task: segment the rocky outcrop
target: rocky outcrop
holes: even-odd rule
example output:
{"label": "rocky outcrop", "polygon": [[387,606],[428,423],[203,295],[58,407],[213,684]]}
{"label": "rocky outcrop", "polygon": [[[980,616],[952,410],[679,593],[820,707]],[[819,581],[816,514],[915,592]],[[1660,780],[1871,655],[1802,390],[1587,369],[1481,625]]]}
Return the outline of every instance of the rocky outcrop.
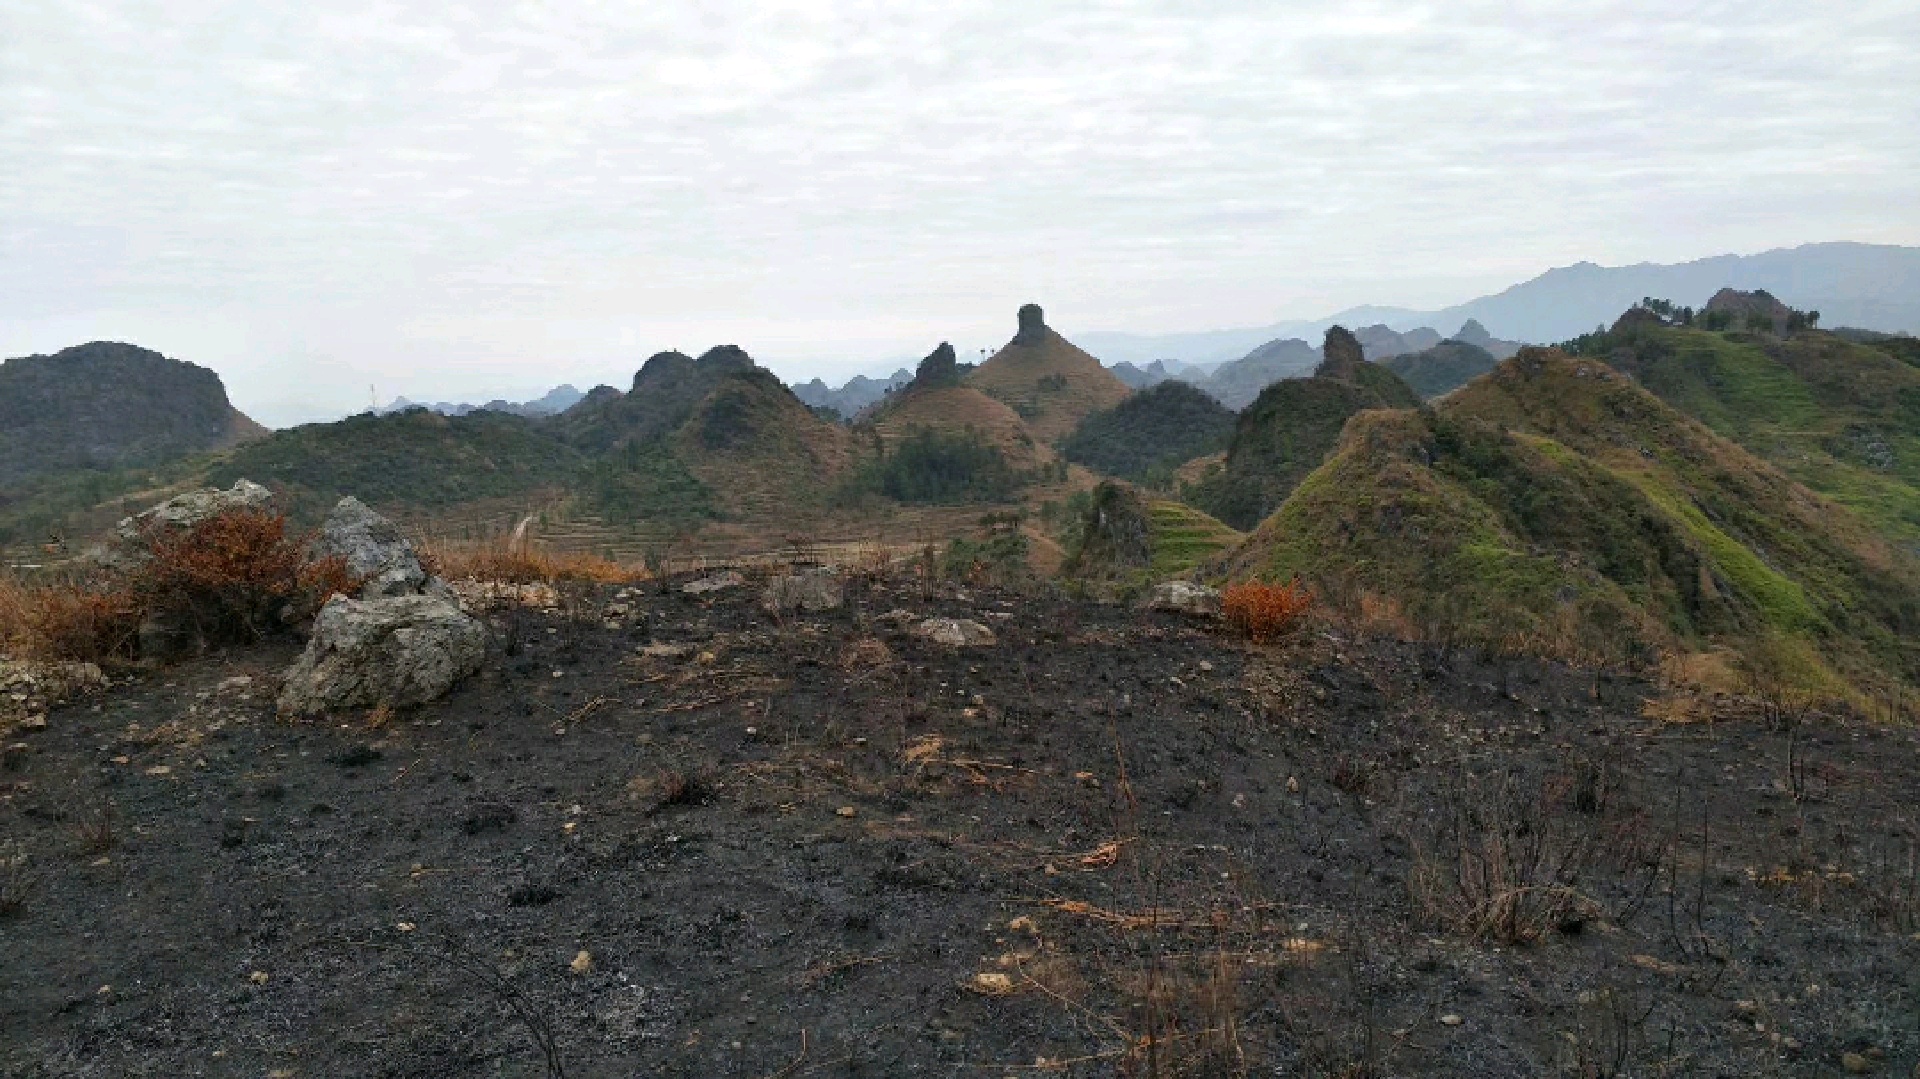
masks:
{"label": "rocky outcrop", "polygon": [[1037,346],[1046,342],[1048,332],[1042,308],[1036,304],[1028,303],[1019,308],[1017,314],[1017,331],[1011,342],[1016,345]]}
{"label": "rocky outcrop", "polygon": [[121,520],[102,544],[87,553],[91,560],[112,569],[125,570],[137,569],[152,558],[150,540],[154,534],[183,532],[212,517],[238,510],[271,510],[273,494],[265,487],[241,478],[227,490],[211,487],[197,489],[171,498],[139,514]]}
{"label": "rocky outcrop", "polygon": [[1360,366],[1366,359],[1363,347],[1354,334],[1343,327],[1337,325],[1327,329],[1322,350],[1322,360],[1314,372],[1315,377],[1351,382],[1357,379]]}
{"label": "rocky outcrop", "polygon": [[928,389],[959,385],[961,381],[961,375],[955,351],[949,342],[943,342],[918,364],[911,385],[911,389]]}
{"label": "rocky outcrop", "polygon": [[359,600],[336,596],[321,609],[305,652],[286,673],[277,706],[284,716],[311,716],[349,709],[380,706],[402,707],[422,704],[447,694],[459,680],[479,670],[485,651],[485,630],[480,622],[462,612],[454,602],[437,596],[411,595]]}
{"label": "rocky outcrop", "polygon": [[323,523],[309,550],[311,558],[340,557],[353,576],[364,581],[357,595],[362,599],[417,594],[428,588],[429,578],[411,543],[394,523],[351,495],[340,499]]}
{"label": "rocky outcrop", "polygon": [[763,607],[776,614],[798,611],[816,612],[840,608],[844,601],[844,582],[836,572],[830,569],[823,568],[799,574],[776,576],[770,580],[762,598]]}
{"label": "rocky outcrop", "polygon": [[1221,594],[1216,589],[1194,582],[1182,580],[1172,580],[1155,584],[1141,605],[1149,609],[1183,614],[1194,617],[1209,618],[1220,616],[1222,609]]}

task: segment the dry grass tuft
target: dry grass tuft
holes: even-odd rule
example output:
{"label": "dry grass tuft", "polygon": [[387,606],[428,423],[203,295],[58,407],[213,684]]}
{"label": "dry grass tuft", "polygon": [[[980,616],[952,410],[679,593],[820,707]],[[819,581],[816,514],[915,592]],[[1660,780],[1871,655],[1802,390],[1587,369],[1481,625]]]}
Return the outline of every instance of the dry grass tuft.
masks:
{"label": "dry grass tuft", "polygon": [[1223,612],[1229,627],[1257,643],[1263,643],[1276,639],[1294,626],[1313,605],[1313,593],[1297,580],[1283,585],[1254,581],[1229,586],[1222,595]]}
{"label": "dry grass tuft", "polygon": [[441,540],[421,544],[421,559],[430,572],[449,579],[467,579],[518,584],[576,582],[627,584],[648,580],[650,575],[644,567],[623,564],[598,555],[576,552],[559,552],[506,541],[476,544],[452,544]]}

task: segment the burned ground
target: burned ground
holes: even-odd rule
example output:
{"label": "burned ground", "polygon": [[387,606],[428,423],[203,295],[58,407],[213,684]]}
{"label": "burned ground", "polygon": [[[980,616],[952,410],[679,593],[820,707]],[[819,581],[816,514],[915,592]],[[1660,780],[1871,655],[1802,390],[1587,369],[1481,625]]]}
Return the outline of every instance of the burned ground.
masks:
{"label": "burned ground", "polygon": [[[742,588],[699,599],[649,588],[495,612],[491,661],[481,677],[419,712],[290,726],[272,718],[273,676],[292,656],[266,648],[135,675],[8,738],[0,791],[0,1072],[23,1076],[749,1076],[958,1074],[1617,1075],[1823,1075],[1854,1068],[1904,1077],[1920,1063],[1920,744],[1913,729],[1783,712],[1675,726],[1642,717],[1652,685],[1540,663],[1313,631],[1255,650],[1174,618],[1051,598],[872,581],[852,586],[846,610],[773,622]],[[957,650],[915,637],[900,610],[981,620],[999,643]]]}

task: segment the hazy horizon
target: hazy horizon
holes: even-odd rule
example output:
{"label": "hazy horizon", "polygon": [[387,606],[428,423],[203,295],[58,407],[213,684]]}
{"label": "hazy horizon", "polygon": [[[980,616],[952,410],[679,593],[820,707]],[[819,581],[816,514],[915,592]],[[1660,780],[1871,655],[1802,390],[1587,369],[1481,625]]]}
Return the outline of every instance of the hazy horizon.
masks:
{"label": "hazy horizon", "polygon": [[647,354],[737,343],[789,381],[882,372],[950,339],[967,359],[1007,340],[1020,302],[1039,301],[1063,332],[1162,332],[1266,325],[1366,304],[1442,308],[1576,262],[1663,263],[1830,241],[1920,243],[1920,78],[1908,62],[1920,40],[1910,3],[1866,2],[1818,11],[1780,1],[1674,10],[1653,3],[1208,5],[1175,13],[1149,2],[1077,7],[981,2],[899,11],[852,2],[758,5],[738,16],[680,2],[595,11],[323,1],[289,10],[179,5],[0,3],[0,355],[48,352],[93,339],[127,340],[220,371],[237,405],[270,425],[341,416],[368,401],[524,399],[560,383],[625,385]]}

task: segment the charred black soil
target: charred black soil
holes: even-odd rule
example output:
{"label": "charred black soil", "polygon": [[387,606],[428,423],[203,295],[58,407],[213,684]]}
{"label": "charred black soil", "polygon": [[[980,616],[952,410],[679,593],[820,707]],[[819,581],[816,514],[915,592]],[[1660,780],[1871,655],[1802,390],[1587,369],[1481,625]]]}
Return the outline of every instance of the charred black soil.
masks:
{"label": "charred black soil", "polygon": [[[1176,618],[1056,599],[867,582],[851,587],[847,609],[774,623],[742,588],[706,600],[646,588],[494,613],[494,652],[483,675],[420,712],[293,727],[272,717],[273,679],[291,653],[264,649],[137,675],[11,739],[0,786],[0,1070],[15,1076],[740,1076],[1049,1075],[1912,1075],[1920,1061],[1920,748],[1915,731],[1784,712],[1675,726],[1642,718],[1650,685],[1541,663],[1311,631],[1288,645],[1253,650]],[[896,610],[979,619],[999,635],[988,647],[950,648],[916,637]]]}

